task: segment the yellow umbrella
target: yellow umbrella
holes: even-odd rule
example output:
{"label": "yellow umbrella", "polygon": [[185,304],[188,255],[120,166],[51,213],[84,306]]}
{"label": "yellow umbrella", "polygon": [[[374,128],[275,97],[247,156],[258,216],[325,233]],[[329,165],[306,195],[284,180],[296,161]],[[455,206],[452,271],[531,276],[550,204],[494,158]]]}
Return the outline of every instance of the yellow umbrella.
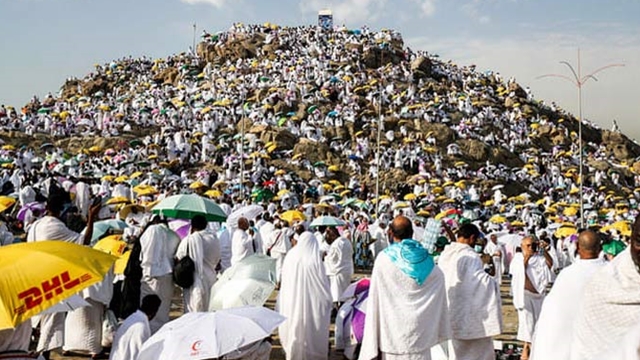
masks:
{"label": "yellow umbrella", "polygon": [[115,178],[114,181],[117,183],[123,183],[127,181],[128,181],[129,178],[125,175],[123,175]]}
{"label": "yellow umbrella", "polygon": [[336,172],[339,171],[339,167],[336,165],[332,165],[328,167],[328,171],[332,172]]}
{"label": "yellow umbrella", "polygon": [[129,176],[130,179],[134,179],[142,175],[143,175],[143,173],[139,171],[137,171],[135,172]]}
{"label": "yellow umbrella", "polygon": [[577,215],[578,211],[578,209],[574,207],[568,207],[563,210],[563,215],[566,216],[573,216]]}
{"label": "yellow umbrella", "polygon": [[145,207],[141,205],[137,204],[128,204],[120,209],[119,212],[119,216],[121,219],[125,219],[134,209],[139,212],[145,212]]}
{"label": "yellow umbrella", "polygon": [[571,226],[564,225],[559,228],[558,228],[554,234],[557,238],[565,238],[574,234],[577,234],[577,230],[575,227]]}
{"label": "yellow umbrella", "polygon": [[152,186],[151,185],[141,184],[142,185],[135,186],[132,190],[139,196],[144,196],[153,195],[158,193],[158,190],[156,189]]}
{"label": "yellow umbrella", "polygon": [[501,215],[493,215],[489,220],[489,222],[496,224],[501,224],[506,222],[507,221],[506,217],[505,217]]}
{"label": "yellow umbrella", "polygon": [[16,203],[16,199],[8,196],[0,196],[0,213],[5,211],[15,204]]}
{"label": "yellow umbrella", "polygon": [[221,197],[222,196],[222,192],[218,190],[213,189],[205,192],[204,195],[210,197],[210,198],[214,198]]}
{"label": "yellow umbrella", "polygon": [[9,144],[7,145],[3,145],[1,149],[7,151],[13,151],[15,150],[15,146]]}
{"label": "yellow umbrella", "polygon": [[285,212],[280,215],[280,218],[290,223],[296,222],[298,221],[302,221],[306,220],[306,216],[301,212],[297,210],[290,210]]}
{"label": "yellow umbrella", "polygon": [[122,240],[122,235],[118,234],[116,235],[111,235],[103,238],[96,243],[93,247],[93,249],[98,250],[111,255],[118,256],[118,257],[122,255],[126,249],[127,243]]}
{"label": "yellow umbrella", "polygon": [[411,193],[404,195],[404,200],[409,201],[415,200],[418,197],[415,194]]}
{"label": "yellow umbrella", "polygon": [[286,194],[290,193],[291,192],[287,189],[283,189],[279,191],[278,190],[277,196],[280,197],[281,197]]}
{"label": "yellow umbrella", "polygon": [[193,183],[188,187],[191,189],[199,189],[204,187],[205,189],[207,186],[205,184],[200,181],[197,181]]}
{"label": "yellow umbrella", "polygon": [[526,224],[520,221],[515,221],[511,223],[511,226],[516,227],[524,227]]}
{"label": "yellow umbrella", "polygon": [[100,281],[113,264],[116,258],[103,252],[79,245],[60,241],[41,241],[37,242],[16,244],[0,247],[0,292],[1,296],[0,307],[0,329],[7,329],[12,328],[76,293]]}
{"label": "yellow umbrella", "polygon": [[131,203],[131,200],[130,199],[123,196],[119,196],[111,198],[105,203],[108,205],[123,204],[127,204]]}
{"label": "yellow umbrella", "polygon": [[115,261],[114,268],[114,273],[119,275],[120,274],[124,274],[126,267],[130,257],[131,251],[126,251]]}
{"label": "yellow umbrella", "polygon": [[110,182],[114,180],[115,177],[111,175],[106,175],[101,178],[101,181],[106,181]]}
{"label": "yellow umbrella", "polygon": [[348,188],[347,190],[342,191],[340,194],[341,197],[345,197],[347,195],[351,192]]}

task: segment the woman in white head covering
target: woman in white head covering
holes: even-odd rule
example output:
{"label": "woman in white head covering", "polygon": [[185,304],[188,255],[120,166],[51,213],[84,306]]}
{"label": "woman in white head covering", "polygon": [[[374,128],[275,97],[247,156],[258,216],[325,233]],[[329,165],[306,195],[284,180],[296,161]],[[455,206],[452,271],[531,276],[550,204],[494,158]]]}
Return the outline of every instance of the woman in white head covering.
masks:
{"label": "woman in white head covering", "polygon": [[309,232],[304,232],[298,238],[297,245],[290,250],[285,259],[282,268],[282,275],[281,288],[278,298],[276,308],[287,319],[279,328],[279,335],[287,359],[324,360],[328,359],[329,330],[332,301],[330,293],[329,281],[321,257],[318,243],[314,235]]}

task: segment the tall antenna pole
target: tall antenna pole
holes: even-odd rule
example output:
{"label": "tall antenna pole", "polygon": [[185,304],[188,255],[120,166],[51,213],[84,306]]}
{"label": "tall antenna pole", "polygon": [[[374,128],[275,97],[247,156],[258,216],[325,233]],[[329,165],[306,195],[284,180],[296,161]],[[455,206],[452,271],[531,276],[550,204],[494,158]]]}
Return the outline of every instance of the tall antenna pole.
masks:
{"label": "tall antenna pole", "polygon": [[197,26],[195,22],[193,25],[193,41],[192,50],[195,58],[196,56],[197,58],[196,43],[196,36]]}
{"label": "tall antenna pole", "polygon": [[[379,100],[378,115],[377,138],[376,163],[376,219],[379,219],[380,215],[380,171],[381,173],[380,164],[380,147],[382,127],[383,122],[382,119],[382,107],[383,103],[382,90],[383,92],[382,83],[382,77],[381,75],[379,85]],[[382,67],[383,62],[382,61],[383,53],[381,50],[380,57],[380,66]]]}
{"label": "tall antenna pole", "polygon": [[623,67],[625,64],[611,64],[601,67],[586,75],[582,76],[581,67],[581,62],[580,49],[578,49],[577,68],[577,72],[569,62],[565,61],[561,61],[560,63],[568,67],[574,78],[559,74],[548,74],[537,77],[537,79],[548,77],[557,77],[568,81],[578,88],[578,92],[579,104],[579,135],[578,133],[579,141],[579,189],[580,223],[580,227],[585,228],[584,217],[584,204],[583,187],[584,183],[583,172],[583,143],[582,128],[583,122],[582,99],[582,86],[590,79],[597,81],[595,74],[612,67]]}

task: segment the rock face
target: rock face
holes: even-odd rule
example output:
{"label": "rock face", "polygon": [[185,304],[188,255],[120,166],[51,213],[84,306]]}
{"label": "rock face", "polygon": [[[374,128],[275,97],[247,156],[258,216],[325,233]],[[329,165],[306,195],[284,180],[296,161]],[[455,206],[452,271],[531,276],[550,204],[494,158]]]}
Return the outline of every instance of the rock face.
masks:
{"label": "rock face", "polygon": [[337,159],[330,149],[329,146],[323,143],[319,143],[305,138],[302,138],[295,146],[293,150],[293,154],[301,154],[312,163],[320,161],[327,163],[331,163],[333,159]]}
{"label": "rock face", "polygon": [[414,60],[411,64],[411,69],[414,74],[414,79],[421,79],[427,77],[432,77],[432,70],[433,66],[432,61],[422,55]]}
{"label": "rock face", "polygon": [[478,162],[486,161],[489,156],[489,150],[488,146],[484,143],[480,141],[472,139],[464,139],[457,142],[464,157],[471,160]]}
{"label": "rock face", "polygon": [[444,124],[436,123],[419,123],[419,131],[426,137],[430,133],[436,140],[437,146],[441,147],[445,147],[456,140],[456,134],[451,128]]}
{"label": "rock face", "polygon": [[608,150],[617,160],[622,161],[626,161],[639,156],[640,154],[640,147],[630,141],[627,137],[622,134],[618,132],[614,132],[606,130],[602,130],[602,141]]}
{"label": "rock face", "polygon": [[179,72],[177,68],[169,68],[164,70],[155,76],[154,75],[153,81],[161,85],[165,84],[172,85],[177,85],[177,81],[179,78]]}

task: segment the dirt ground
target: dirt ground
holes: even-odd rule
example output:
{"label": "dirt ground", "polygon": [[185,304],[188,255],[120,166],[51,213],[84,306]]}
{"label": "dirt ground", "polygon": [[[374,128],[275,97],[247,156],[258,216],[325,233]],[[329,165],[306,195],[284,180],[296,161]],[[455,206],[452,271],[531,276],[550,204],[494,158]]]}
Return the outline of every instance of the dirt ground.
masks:
{"label": "dirt ground", "polygon": [[[494,339],[497,346],[501,342],[506,344],[509,343],[516,343],[515,339],[517,331],[517,314],[512,304],[512,300],[509,294],[509,280],[505,278],[502,285],[501,290],[503,317],[503,333]],[[176,288],[176,294],[173,301],[171,311],[171,318],[179,317],[183,313],[182,300],[180,294],[180,290]],[[280,345],[277,333],[274,337],[273,349],[270,358],[272,360],[285,360],[285,356]],[[58,353],[53,353],[51,359],[79,360],[84,359],[88,359],[88,356],[63,356]],[[275,305],[275,301],[277,297],[277,291],[275,291],[265,305],[269,308],[273,309]],[[342,360],[343,357],[341,353],[332,348],[331,353],[330,360]],[[359,272],[354,275],[354,279],[370,276],[369,273]],[[334,331],[332,324],[330,337],[333,344]],[[103,357],[108,359],[108,356]]]}

